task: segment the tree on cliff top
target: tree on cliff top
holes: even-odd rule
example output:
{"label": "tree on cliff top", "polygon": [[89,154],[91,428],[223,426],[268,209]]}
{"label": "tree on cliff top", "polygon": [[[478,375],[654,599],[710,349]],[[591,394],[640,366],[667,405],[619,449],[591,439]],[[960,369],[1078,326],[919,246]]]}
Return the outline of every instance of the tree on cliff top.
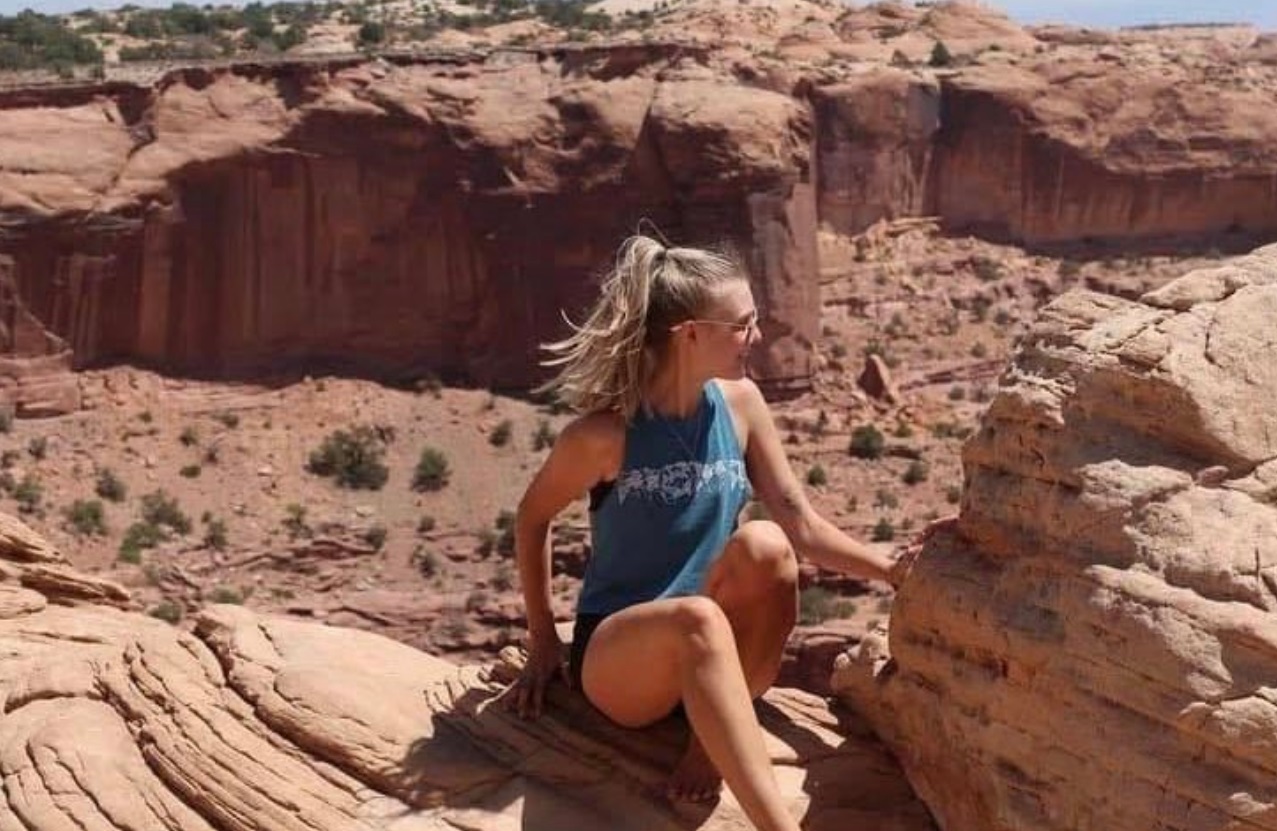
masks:
{"label": "tree on cliff top", "polygon": [[953,64],[953,56],[942,41],[937,41],[934,46],[929,61],[929,65],[933,67],[947,67]]}

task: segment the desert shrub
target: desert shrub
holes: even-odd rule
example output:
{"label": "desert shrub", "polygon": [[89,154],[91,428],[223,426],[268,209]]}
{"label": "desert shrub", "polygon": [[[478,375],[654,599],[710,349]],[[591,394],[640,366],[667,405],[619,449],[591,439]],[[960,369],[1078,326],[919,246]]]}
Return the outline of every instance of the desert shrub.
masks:
{"label": "desert shrub", "polygon": [[223,411],[218,413],[215,417],[223,426],[229,429],[233,429],[237,427],[240,421],[239,417],[236,413],[228,411]]}
{"label": "desert shrub", "polygon": [[875,542],[885,542],[893,540],[895,536],[895,529],[893,524],[888,518],[882,517],[875,525],[872,530],[871,539]]}
{"label": "desert shrub", "polygon": [[161,489],[145,495],[141,499],[141,517],[143,522],[162,528],[166,527],[179,534],[186,534],[190,532],[192,525],[191,520],[181,509],[176,499],[167,495],[165,491]]}
{"label": "desert shrub", "polygon": [[186,447],[193,447],[199,443],[199,434],[195,427],[191,426],[185,426],[179,434],[179,440],[182,445]]}
{"label": "desert shrub", "polygon": [[919,484],[927,479],[929,474],[929,467],[926,462],[919,460],[913,460],[908,466],[903,474],[902,479],[906,484],[913,485]]}
{"label": "desert shrub", "polygon": [[9,434],[12,430],[14,415],[12,411],[7,408],[0,408],[0,434]]}
{"label": "desert shrub", "polygon": [[208,600],[211,603],[222,604],[230,604],[241,605],[245,598],[243,592],[233,587],[225,586],[218,586],[209,593]]}
{"label": "desert shrub", "polygon": [[436,520],[432,515],[426,514],[421,516],[418,522],[416,530],[418,535],[425,535],[433,531],[437,524]]}
{"label": "desert shrub", "polygon": [[807,484],[812,487],[822,487],[827,484],[828,479],[825,469],[819,464],[815,464],[810,467],[807,472],[806,477]]}
{"label": "desert shrub", "polygon": [[165,600],[147,610],[148,615],[175,625],[182,619],[183,615],[182,607],[178,604],[170,600]]}
{"label": "desert shrub", "polygon": [[961,501],[962,493],[962,487],[959,485],[950,485],[946,490],[946,501],[950,504],[957,504]]}
{"label": "desert shrub", "polygon": [[874,507],[881,509],[895,509],[898,505],[898,500],[894,493],[889,490],[883,488],[876,491],[875,496]]}
{"label": "desert shrub", "polygon": [[492,526],[480,531],[480,553],[486,556],[493,553],[502,554],[509,554],[514,551],[515,543],[515,525],[516,517],[513,512],[503,509],[496,517]]}
{"label": "desert shrub", "polygon": [[509,591],[515,586],[515,578],[514,571],[511,567],[508,562],[502,562],[495,572],[491,582],[493,588],[499,591]]}
{"label": "desert shrub", "polygon": [[40,510],[43,497],[43,486],[39,478],[29,472],[12,488],[11,493],[18,504],[19,513],[30,514],[36,513]]}
{"label": "desert shrub", "polygon": [[426,578],[432,578],[439,574],[442,565],[439,557],[433,552],[428,550],[423,546],[418,546],[415,551],[412,558],[416,565],[420,574]]}
{"label": "desert shrub", "polygon": [[510,440],[512,432],[512,422],[508,419],[500,422],[495,426],[489,436],[489,443],[495,447],[502,447],[508,444]]}
{"label": "desert shrub", "polygon": [[33,459],[42,460],[47,456],[48,441],[46,437],[41,436],[31,438],[28,443],[27,448],[29,454]]}
{"label": "desert shrub", "polygon": [[97,473],[95,488],[96,494],[103,499],[114,502],[121,502],[126,498],[127,490],[125,485],[110,468],[100,468]]}
{"label": "desert shrub", "polygon": [[420,492],[427,491],[439,491],[448,485],[451,473],[447,457],[441,450],[427,445],[422,451],[415,469],[412,484],[413,489]]}
{"label": "desert shrub", "polygon": [[207,520],[203,540],[203,546],[218,551],[225,551],[228,545],[227,523],[219,518],[211,518]]}
{"label": "desert shrub", "polygon": [[337,430],[327,436],[319,448],[310,454],[307,469],[315,475],[334,478],[339,486],[351,489],[379,490],[384,485],[390,473],[383,461],[385,450],[385,441],[375,428],[363,424],[348,430]]}
{"label": "desert shrub", "polygon": [[883,435],[873,424],[858,426],[853,432],[849,447],[849,453],[855,457],[865,459],[876,459],[882,456],[885,446],[885,440]]}
{"label": "desert shrub", "polygon": [[799,597],[799,623],[806,625],[814,625],[830,619],[850,616],[855,610],[855,604],[852,600],[840,597],[824,587],[812,586],[801,591]]}
{"label": "desert shrub", "polygon": [[297,503],[291,503],[285,507],[285,517],[281,523],[289,535],[290,539],[309,538],[312,534],[312,530],[306,522],[307,508]]}
{"label": "desert shrub", "polygon": [[89,500],[77,499],[64,509],[64,515],[68,524],[75,534],[82,536],[88,536],[92,535],[103,536],[107,533],[103,505],[101,501],[96,499]]}
{"label": "desert shrub", "polygon": [[383,43],[386,38],[386,33],[385,26],[379,22],[375,21],[366,21],[360,27],[357,33],[357,42],[359,46],[365,47],[377,45]]}
{"label": "desert shrub", "polygon": [[180,475],[186,478],[196,478],[201,474],[202,470],[201,465],[197,464],[189,464],[183,466],[179,471]]}
{"label": "desert shrub", "polygon": [[1003,268],[1000,262],[992,258],[980,255],[972,258],[971,263],[975,275],[981,282],[994,282],[1000,279],[1004,276]]}
{"label": "desert shrub", "polygon": [[148,522],[135,522],[126,531],[119,548],[119,558],[123,561],[135,564],[140,563],[142,551],[158,545],[164,538],[164,531],[156,525]]}
{"label": "desert shrub", "polygon": [[465,602],[465,610],[472,613],[481,610],[487,605],[490,600],[490,595],[486,590],[478,589],[468,595]]}
{"label": "desert shrub", "polygon": [[383,525],[373,525],[364,531],[361,536],[362,540],[373,548],[374,550],[379,551],[383,548],[388,535],[388,530]]}
{"label": "desert shrub", "polygon": [[957,402],[958,401],[962,401],[966,399],[966,389],[960,385],[954,385],[949,389],[948,396],[949,400]]}
{"label": "desert shrub", "polygon": [[533,435],[532,440],[534,450],[539,451],[552,447],[557,437],[548,420],[542,419]]}

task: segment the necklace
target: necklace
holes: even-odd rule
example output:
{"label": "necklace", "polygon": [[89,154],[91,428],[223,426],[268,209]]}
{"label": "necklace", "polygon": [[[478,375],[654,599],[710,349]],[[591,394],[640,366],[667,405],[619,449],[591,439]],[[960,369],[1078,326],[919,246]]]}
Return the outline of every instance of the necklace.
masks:
{"label": "necklace", "polygon": [[692,438],[692,443],[688,443],[682,431],[678,429],[672,421],[661,414],[653,408],[648,408],[652,418],[662,425],[663,429],[674,439],[682,450],[688,462],[699,462],[697,451],[693,448],[699,447],[705,422],[705,408],[703,398],[698,400]]}

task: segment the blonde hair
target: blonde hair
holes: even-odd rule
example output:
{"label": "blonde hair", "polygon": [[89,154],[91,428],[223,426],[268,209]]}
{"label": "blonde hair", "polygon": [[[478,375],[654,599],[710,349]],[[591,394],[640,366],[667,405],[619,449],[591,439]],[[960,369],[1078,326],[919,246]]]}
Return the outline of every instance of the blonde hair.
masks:
{"label": "blonde hair", "polygon": [[641,403],[644,387],[674,326],[697,315],[709,304],[713,290],[729,281],[747,279],[739,260],[731,253],[682,247],[668,247],[650,237],[635,235],[626,240],[619,249],[615,265],[602,282],[600,296],[583,325],[578,326],[567,320],[574,331],[567,339],[541,345],[551,356],[542,365],[562,367],[557,376],[537,390],[555,392],[561,400],[579,412],[616,411],[631,419]]}

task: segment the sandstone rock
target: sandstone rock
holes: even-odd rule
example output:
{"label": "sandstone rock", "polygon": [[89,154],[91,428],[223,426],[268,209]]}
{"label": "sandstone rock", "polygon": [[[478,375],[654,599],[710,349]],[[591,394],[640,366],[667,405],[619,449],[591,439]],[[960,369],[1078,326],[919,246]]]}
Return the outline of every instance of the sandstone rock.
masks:
{"label": "sandstone rock", "polygon": [[1277,245],[1215,269],[1194,272],[1137,302],[1075,291],[1047,306],[1008,370],[979,432],[965,447],[966,491],[957,531],[931,540],[896,600],[888,639],[870,638],[840,663],[833,685],[859,706],[895,750],[942,827],[950,829],[1213,828],[1277,829],[1277,701],[1270,682],[1277,670],[1277,465],[1277,337]]}
{"label": "sandstone rock", "polygon": [[[252,613],[238,606],[210,606],[190,634],[142,615],[100,606],[52,606],[38,593],[0,584],[0,708],[0,775],[4,782],[0,827],[44,831],[66,828],[301,831],[367,829],[590,831],[597,829],[740,829],[749,827],[730,792],[715,806],[675,809],[652,795],[680,753],[687,727],[674,719],[642,732],[607,724],[579,695],[560,685],[551,686],[547,714],[529,723],[504,710],[498,698],[517,666],[458,667],[378,635]],[[806,828],[831,831],[856,826],[928,831],[933,825],[890,759],[854,717],[805,692],[775,689],[759,706],[783,794]]]}
{"label": "sandstone rock", "polygon": [[864,368],[857,380],[858,386],[873,398],[891,404],[899,403],[901,399],[899,390],[893,381],[890,370],[880,356],[875,353],[871,353],[866,356]]}

